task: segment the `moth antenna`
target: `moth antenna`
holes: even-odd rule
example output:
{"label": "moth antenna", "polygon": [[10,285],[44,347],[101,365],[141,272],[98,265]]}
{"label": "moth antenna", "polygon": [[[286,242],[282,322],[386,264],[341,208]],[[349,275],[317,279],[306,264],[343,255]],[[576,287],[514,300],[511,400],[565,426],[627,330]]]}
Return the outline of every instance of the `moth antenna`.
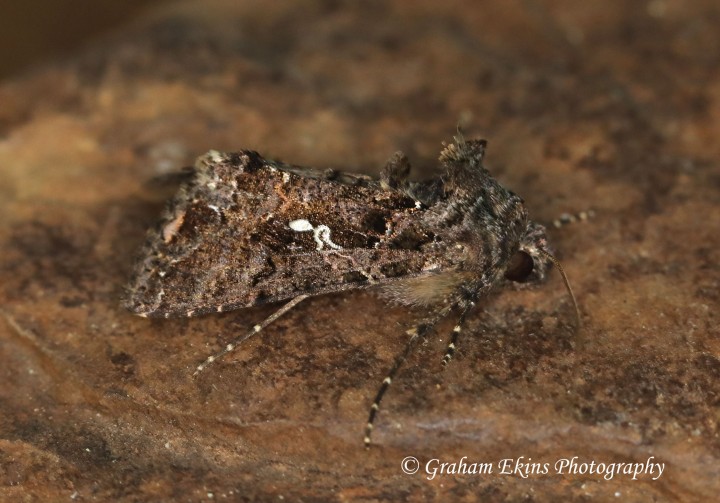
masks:
{"label": "moth antenna", "polygon": [[427,335],[434,327],[438,321],[444,317],[446,310],[444,310],[430,321],[422,323],[407,332],[411,337],[408,341],[402,353],[396,359],[386,378],[382,382],[375,399],[371,407],[365,431],[364,443],[366,448],[370,447],[374,421],[379,410],[379,406],[382,399],[397,373],[419,341],[424,339]]}
{"label": "moth antenna", "polygon": [[467,313],[475,306],[475,302],[470,302],[468,306],[463,311],[451,334],[451,339],[448,345],[444,356],[442,360],[442,365],[447,366],[454,356],[458,339],[463,327]]}
{"label": "moth antenna", "polygon": [[207,358],[204,362],[197,366],[191,377],[195,378],[201,372],[211,364],[232,351],[249,338],[257,334],[280,317],[292,309],[303,300],[309,297],[309,295],[299,295],[288,302],[259,324],[257,324],[247,333],[242,336],[236,338],[227,344],[222,350]]}
{"label": "moth antenna", "polygon": [[560,263],[555,257],[545,250],[538,248],[538,250],[542,255],[553,263],[560,273],[572,302],[575,311],[576,321],[576,329],[579,331],[582,327],[581,317],[579,307],[572,289],[566,274]]}

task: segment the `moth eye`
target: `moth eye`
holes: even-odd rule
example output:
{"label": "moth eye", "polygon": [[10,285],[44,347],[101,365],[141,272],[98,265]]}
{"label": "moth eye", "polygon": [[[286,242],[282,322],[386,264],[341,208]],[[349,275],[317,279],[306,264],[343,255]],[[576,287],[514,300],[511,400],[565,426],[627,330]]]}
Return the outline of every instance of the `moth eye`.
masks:
{"label": "moth eye", "polygon": [[531,256],[526,252],[519,250],[513,256],[510,260],[507,268],[505,272],[505,278],[509,280],[522,283],[522,282],[526,281],[533,271],[534,264]]}

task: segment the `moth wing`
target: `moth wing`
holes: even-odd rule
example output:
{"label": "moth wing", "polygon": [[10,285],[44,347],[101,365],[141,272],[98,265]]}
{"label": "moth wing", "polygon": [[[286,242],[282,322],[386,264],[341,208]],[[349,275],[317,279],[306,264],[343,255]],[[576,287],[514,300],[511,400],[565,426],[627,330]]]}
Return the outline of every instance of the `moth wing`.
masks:
{"label": "moth wing", "polygon": [[420,210],[413,199],[397,191],[384,189],[380,183],[361,175],[323,172],[267,161],[254,152],[244,151],[238,154],[209,153],[197,160],[193,179],[181,187],[156,228],[152,230],[130,286],[126,306],[138,315],[154,317],[190,316],[215,311],[225,311],[292,298],[301,294],[313,295],[356,288],[431,274],[432,265],[422,247],[429,239],[417,226]]}

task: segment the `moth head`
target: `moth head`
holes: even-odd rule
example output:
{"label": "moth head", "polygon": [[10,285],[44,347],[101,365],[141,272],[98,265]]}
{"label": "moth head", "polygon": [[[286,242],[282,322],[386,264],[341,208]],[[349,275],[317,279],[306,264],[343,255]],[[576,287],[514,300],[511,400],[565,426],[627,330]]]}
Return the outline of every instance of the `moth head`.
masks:
{"label": "moth head", "polygon": [[518,248],[510,259],[504,275],[506,279],[519,284],[535,284],[543,282],[546,278],[547,272],[552,262],[547,256],[548,252],[548,247],[545,227],[530,221],[526,233],[522,238]]}
{"label": "moth head", "polygon": [[577,328],[581,329],[581,318],[577,302],[567,277],[560,263],[551,253],[548,248],[545,226],[530,221],[527,230],[521,241],[517,250],[509,260],[505,273],[505,278],[515,283],[525,284],[543,282],[551,265],[555,265],[561,275],[575,312]]}

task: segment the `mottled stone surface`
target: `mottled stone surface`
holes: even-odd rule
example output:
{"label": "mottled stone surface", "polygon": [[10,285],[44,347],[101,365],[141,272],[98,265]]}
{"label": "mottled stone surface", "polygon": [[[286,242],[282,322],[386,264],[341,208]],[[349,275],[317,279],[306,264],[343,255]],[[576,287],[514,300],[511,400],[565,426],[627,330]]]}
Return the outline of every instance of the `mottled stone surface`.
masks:
{"label": "mottled stone surface", "polygon": [[[714,497],[720,488],[718,297],[720,284],[720,142],[719,9],[714,1],[587,2],[549,1],[538,2],[263,2],[191,2],[159,14],[62,63],[51,65],[0,86],[0,359],[0,500],[219,500],[354,501],[452,499],[464,501],[696,501]],[[272,312],[272,306],[187,320],[149,321],[125,313],[118,304],[136,251],[174,186],[150,183],[209,149],[251,148],[294,163],[375,172],[396,149],[405,150],[420,176],[431,173],[442,141],[450,138],[459,123],[467,136],[489,139],[488,166],[498,179],[524,197],[534,219],[550,221],[562,212],[595,208],[594,220],[550,232],[581,303],[585,329],[573,335],[572,311],[557,273],[539,289],[501,292],[483,303],[469,320],[456,360],[443,372],[440,362],[453,321],[448,319],[410,361],[384,401],[371,451],[362,449],[362,429],[375,391],[419,313],[391,306],[368,291],[321,297],[302,304],[246,346],[193,381],[190,370],[226,341]],[[574,456],[589,462],[645,462],[651,455],[666,466],[660,479],[554,474],[554,460]],[[408,455],[427,460],[493,462],[492,475],[403,475],[401,461]],[[523,457],[551,465],[549,474],[524,477],[497,473],[500,459]]]}

